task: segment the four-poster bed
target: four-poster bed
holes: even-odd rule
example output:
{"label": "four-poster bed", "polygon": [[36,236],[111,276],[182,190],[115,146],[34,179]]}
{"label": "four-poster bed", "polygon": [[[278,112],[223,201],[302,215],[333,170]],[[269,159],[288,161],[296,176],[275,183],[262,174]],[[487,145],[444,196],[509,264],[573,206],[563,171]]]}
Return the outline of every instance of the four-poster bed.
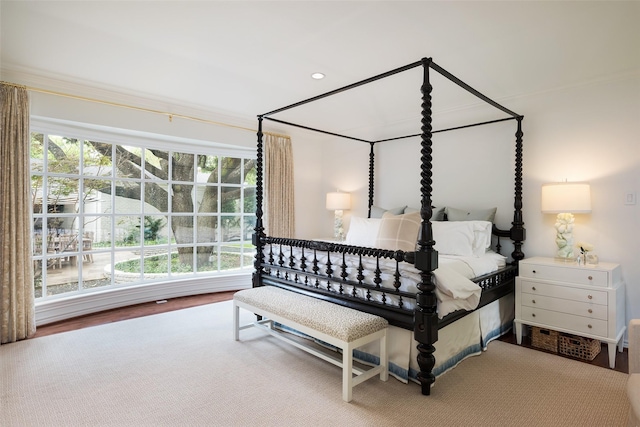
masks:
{"label": "four-poster bed", "polygon": [[[388,320],[390,325],[411,331],[417,344],[417,380],[421,385],[423,394],[428,395],[435,378],[433,371],[436,361],[434,353],[440,329],[463,318],[476,308],[484,307],[513,292],[518,261],[524,258],[522,247],[525,236],[522,208],[522,116],[511,111],[480,93],[427,58],[353,84],[258,116],[257,153],[257,192],[256,223],[253,241],[257,251],[254,264],[253,287],[275,286],[380,316]],[[420,209],[413,213],[403,213],[402,217],[417,219],[419,225],[413,246],[376,248],[344,243],[292,239],[266,235],[263,223],[263,120],[268,120],[337,137],[360,141],[370,144],[368,208],[370,218],[374,204],[374,145],[382,142],[420,136],[421,144],[420,188],[421,194]],[[450,313],[439,317],[439,298],[444,292],[435,271],[440,267],[445,272],[445,265],[439,261],[437,238],[434,242],[434,209],[432,205],[432,137],[433,133],[499,122],[516,119],[514,208],[512,226],[507,230],[500,229],[493,223],[489,224],[489,244],[492,234],[498,241],[496,249],[500,253],[500,238],[509,238],[513,243],[512,260],[485,271],[477,277],[467,277],[480,287],[479,299],[472,308],[451,309]],[[422,95],[421,134],[370,141],[289,122],[275,118],[275,114],[371,83],[422,66],[423,78],[420,89]],[[505,118],[432,131],[432,87],[430,81],[430,71],[434,71],[491,106],[506,114]],[[466,225],[472,239],[479,235],[478,228],[472,230]],[[477,222],[476,227],[484,226],[484,222]],[[442,234],[440,224],[435,231]],[[388,213],[382,220],[389,219]]]}

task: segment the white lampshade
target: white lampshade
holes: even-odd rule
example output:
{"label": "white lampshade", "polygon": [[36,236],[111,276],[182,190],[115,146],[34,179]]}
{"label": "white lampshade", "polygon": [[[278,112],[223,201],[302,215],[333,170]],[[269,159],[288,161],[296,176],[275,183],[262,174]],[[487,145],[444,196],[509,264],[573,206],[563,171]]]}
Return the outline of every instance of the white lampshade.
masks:
{"label": "white lampshade", "polygon": [[541,209],[543,213],[591,213],[590,185],[587,183],[576,183],[566,182],[563,183],[542,184],[541,201]]}
{"label": "white lampshade", "polygon": [[349,193],[337,192],[331,192],[326,194],[326,208],[329,210],[345,210],[350,209],[351,201]]}

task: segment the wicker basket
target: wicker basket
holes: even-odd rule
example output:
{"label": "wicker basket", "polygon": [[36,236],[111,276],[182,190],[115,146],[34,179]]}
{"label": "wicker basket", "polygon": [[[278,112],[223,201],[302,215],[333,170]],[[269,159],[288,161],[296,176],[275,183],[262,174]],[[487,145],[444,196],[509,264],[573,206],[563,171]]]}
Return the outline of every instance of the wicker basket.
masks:
{"label": "wicker basket", "polygon": [[559,333],[556,331],[532,326],[532,335],[531,342],[532,346],[538,348],[546,350],[554,353],[558,353],[558,341]]}
{"label": "wicker basket", "polygon": [[601,342],[596,339],[592,339],[566,334],[561,334],[559,338],[559,353],[565,355],[585,360],[591,361],[601,352]]}

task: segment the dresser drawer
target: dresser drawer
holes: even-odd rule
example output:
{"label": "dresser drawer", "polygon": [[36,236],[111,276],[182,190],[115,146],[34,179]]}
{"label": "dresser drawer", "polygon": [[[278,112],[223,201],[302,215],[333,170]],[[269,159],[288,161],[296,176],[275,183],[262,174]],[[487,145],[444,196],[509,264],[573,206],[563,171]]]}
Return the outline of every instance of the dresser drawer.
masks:
{"label": "dresser drawer", "polygon": [[519,276],[523,277],[564,282],[602,287],[607,287],[609,282],[609,271],[595,270],[585,267],[574,267],[521,263],[519,267]]}
{"label": "dresser drawer", "polygon": [[529,294],[546,296],[568,300],[603,305],[607,306],[608,302],[607,292],[594,289],[586,289],[574,287],[554,285],[532,280],[518,278],[517,283],[520,288],[520,292]]}
{"label": "dresser drawer", "polygon": [[608,309],[606,305],[600,305],[591,303],[568,300],[545,296],[526,293],[521,293],[521,304],[525,306],[576,315],[596,319],[607,320]]}
{"label": "dresser drawer", "polygon": [[521,317],[524,322],[530,322],[540,324],[551,329],[556,328],[573,332],[578,335],[583,334],[606,337],[608,332],[607,325],[607,321],[598,319],[594,319],[575,315],[530,307],[526,306],[522,306],[521,311]]}

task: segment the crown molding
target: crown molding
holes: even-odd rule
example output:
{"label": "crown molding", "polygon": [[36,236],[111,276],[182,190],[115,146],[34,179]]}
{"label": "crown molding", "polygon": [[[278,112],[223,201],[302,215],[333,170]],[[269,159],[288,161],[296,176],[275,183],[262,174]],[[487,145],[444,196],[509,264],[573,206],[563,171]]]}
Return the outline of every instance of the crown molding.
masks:
{"label": "crown molding", "polygon": [[221,122],[235,126],[255,128],[255,117],[235,115],[227,111],[212,109],[201,105],[191,104],[191,105],[175,99],[157,97],[152,94],[128,90],[114,86],[101,84],[93,81],[48,72],[44,70],[37,70],[3,65],[0,69],[0,74],[3,80],[18,84],[24,85],[30,88],[56,92],[73,97],[82,97],[144,109],[155,110],[180,115],[195,117],[205,120]]}

